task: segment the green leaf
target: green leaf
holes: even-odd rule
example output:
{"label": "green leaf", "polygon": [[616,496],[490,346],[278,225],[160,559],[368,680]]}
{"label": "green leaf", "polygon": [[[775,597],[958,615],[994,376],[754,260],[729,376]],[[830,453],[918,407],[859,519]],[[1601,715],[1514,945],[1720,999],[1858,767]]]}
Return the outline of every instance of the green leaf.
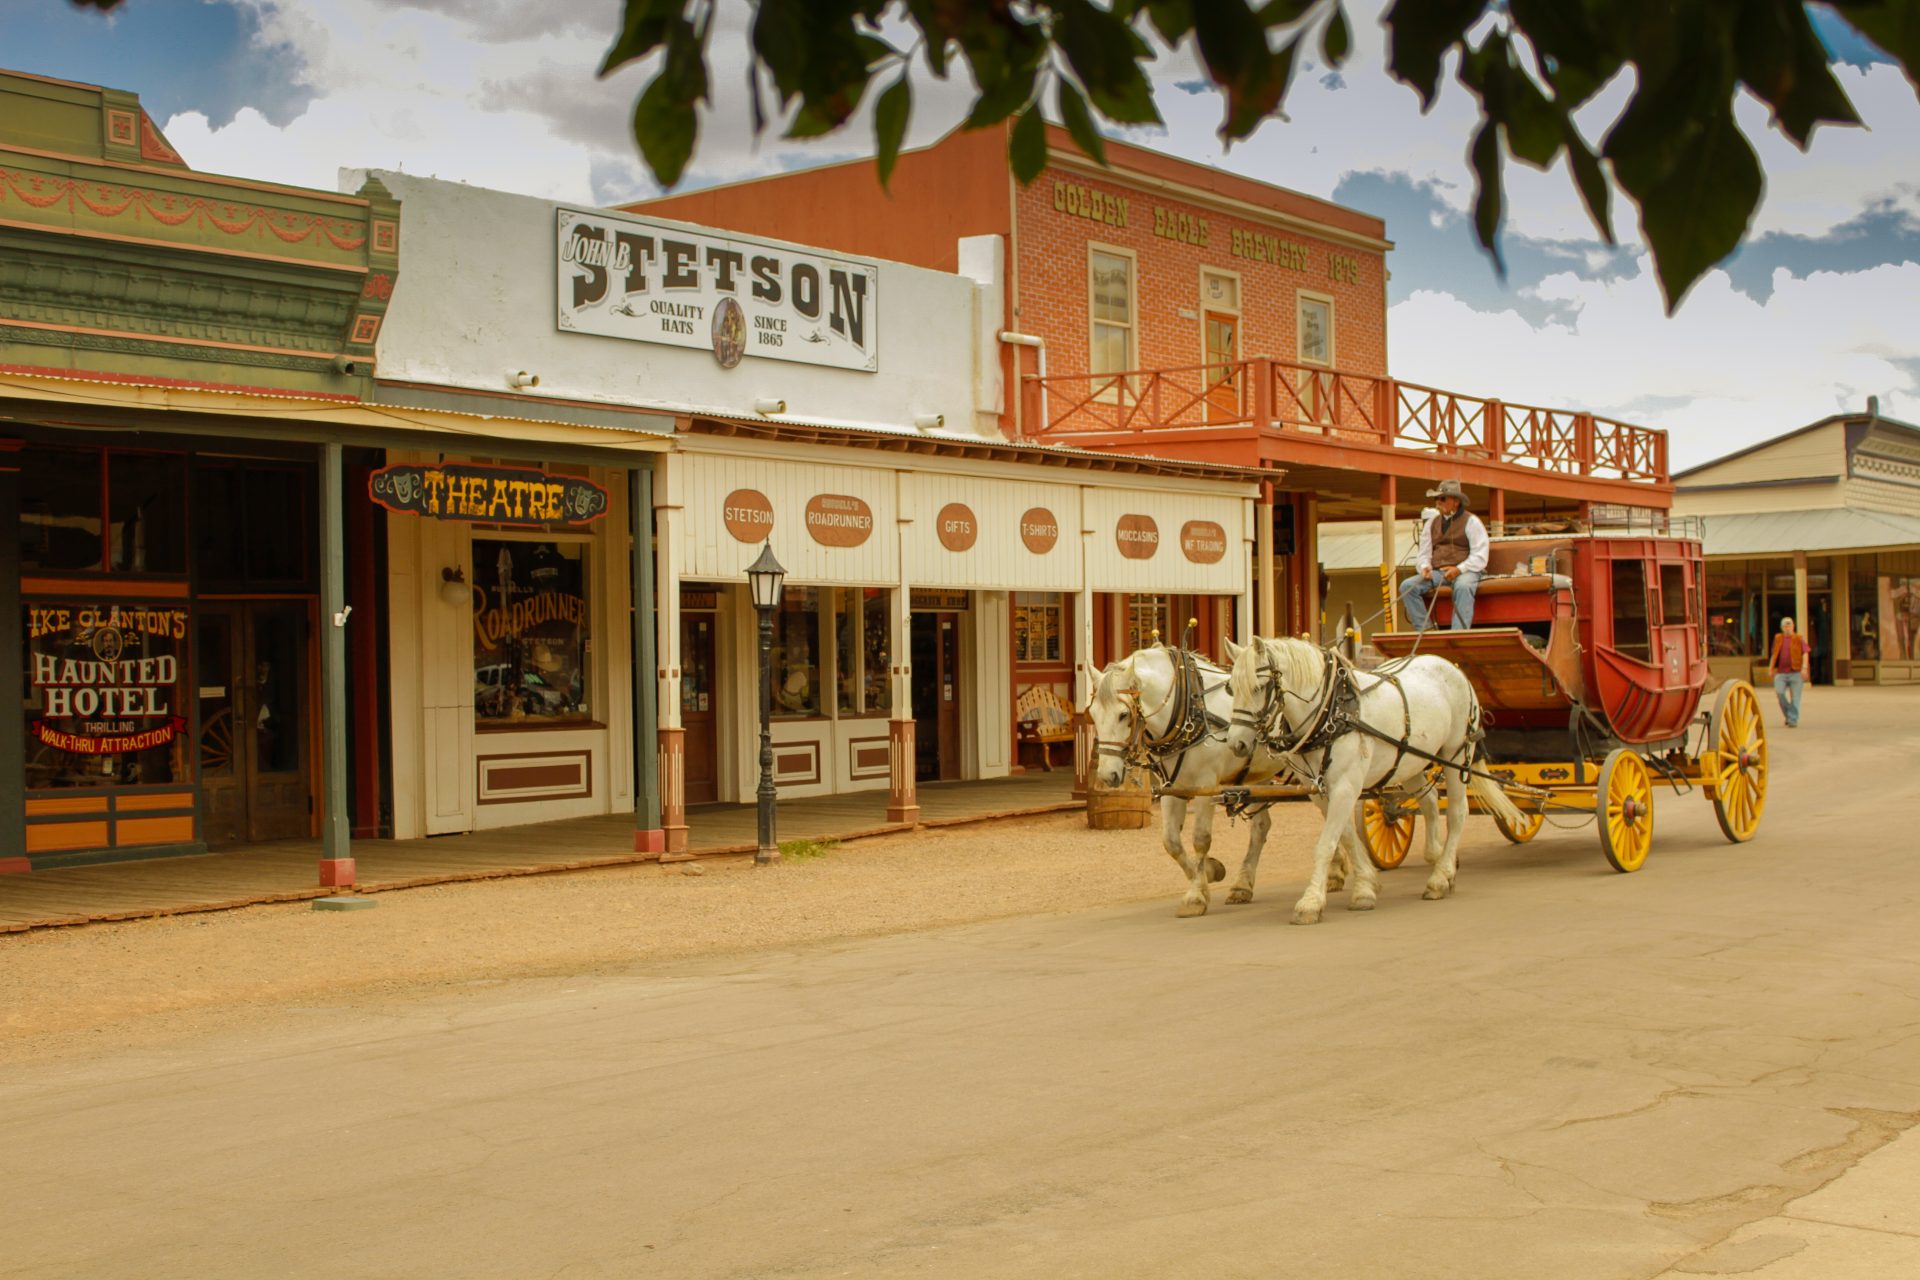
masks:
{"label": "green leaf", "polygon": [[646,86],[636,104],[633,117],[633,131],[643,157],[658,182],[669,190],[678,183],[691,156],[697,133],[697,118],[693,101],[671,82],[668,72],[663,69]]}
{"label": "green leaf", "polygon": [[[1269,0],[1258,12],[1258,20],[1267,27],[1288,25],[1300,19],[1323,0]],[[1337,13],[1339,8],[1338,0],[1335,1]]]}
{"label": "green leaf", "polygon": [[1054,0],[1053,38],[1096,107],[1108,118],[1124,124],[1156,124],[1162,122],[1152,96],[1151,84],[1140,63],[1151,56],[1151,49],[1133,29],[1109,11],[1084,0]]}
{"label": "green leaf", "polygon": [[602,78],[622,65],[647,55],[665,40],[674,18],[680,14],[682,6],[679,0],[624,0],[621,29],[603,59],[597,73]]}
{"label": "green leaf", "polygon": [[1497,271],[1504,281],[1505,275],[1504,262],[1497,243],[1497,235],[1503,215],[1503,197],[1501,171],[1501,158],[1497,127],[1491,122],[1484,122],[1477,132],[1470,149],[1470,161],[1477,179],[1474,212],[1475,229],[1479,242],[1492,258]]}
{"label": "green leaf", "polygon": [[1429,109],[1437,96],[1439,72],[1446,49],[1464,40],[1465,34],[1486,8],[1487,0],[1396,0],[1383,19],[1389,30],[1388,64],[1394,74],[1420,94],[1423,111]]}
{"label": "green leaf", "polygon": [[1901,64],[1911,84],[1920,87],[1920,5],[1911,0],[1829,0],[1829,7],[1835,9],[1859,32]]}
{"label": "green leaf", "polygon": [[878,148],[876,160],[879,180],[883,189],[887,188],[899,154],[911,112],[911,92],[908,72],[904,69],[899,78],[882,93],[876,102],[875,129]]}
{"label": "green leaf", "polygon": [[1610,204],[1611,190],[1598,159],[1578,133],[1570,117],[1562,116],[1561,121],[1564,146],[1576,187],[1593,222],[1606,244],[1613,245],[1616,241],[1611,226]]}
{"label": "green leaf", "polygon": [[1226,95],[1226,112],[1218,135],[1227,142],[1245,137],[1281,107],[1291,78],[1299,37],[1287,42],[1277,54],[1268,47],[1267,30],[1241,0],[1215,0],[1195,8],[1195,36],[1207,72]]}
{"label": "green leaf", "polygon": [[963,127],[969,129],[981,128],[1000,122],[1028,105],[1034,96],[1037,67],[1027,67],[1023,69],[1013,69],[994,85],[982,87],[981,93]]}
{"label": "green leaf", "polygon": [[1045,120],[1038,108],[1029,108],[1016,119],[1010,134],[1009,149],[1010,164],[1016,180],[1023,186],[1030,184],[1044,169],[1047,161]]}
{"label": "green leaf", "polygon": [[1329,67],[1337,69],[1344,63],[1351,49],[1351,33],[1342,7],[1337,2],[1332,14],[1323,30],[1321,47],[1322,57]]}
{"label": "green leaf", "polygon": [[1081,151],[1101,165],[1106,165],[1104,140],[1080,92],[1064,77],[1060,77],[1056,87],[1056,104],[1063,123]]}
{"label": "green leaf", "polygon": [[1190,0],[1148,0],[1145,7],[1154,28],[1169,46],[1177,45],[1193,28],[1193,12]]}
{"label": "green leaf", "polygon": [[1860,124],[1856,111],[1832,73],[1827,54],[1799,0],[1749,0],[1739,11],[1739,25],[1733,44],[1738,76],[1754,93],[1773,108],[1778,125],[1804,151],[1814,128],[1818,124]]}
{"label": "green leaf", "polygon": [[1723,102],[1720,114],[1696,127],[1676,150],[1672,166],[1652,182],[1644,182],[1638,169],[1615,159],[1615,174],[1640,208],[1642,232],[1654,259],[1669,314],[1673,313],[1698,277],[1732,253],[1743,238],[1762,194],[1763,176],[1757,157],[1735,122],[1730,100]]}

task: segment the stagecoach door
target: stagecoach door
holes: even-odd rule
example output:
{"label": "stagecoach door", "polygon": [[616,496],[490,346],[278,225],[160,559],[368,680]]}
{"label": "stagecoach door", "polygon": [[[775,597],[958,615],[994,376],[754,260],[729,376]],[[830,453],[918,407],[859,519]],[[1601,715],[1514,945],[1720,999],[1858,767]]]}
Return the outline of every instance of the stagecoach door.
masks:
{"label": "stagecoach door", "polygon": [[209,845],[303,837],[311,834],[312,801],[311,602],[304,599],[203,602],[197,608],[195,657],[198,683],[200,789],[205,837]]}

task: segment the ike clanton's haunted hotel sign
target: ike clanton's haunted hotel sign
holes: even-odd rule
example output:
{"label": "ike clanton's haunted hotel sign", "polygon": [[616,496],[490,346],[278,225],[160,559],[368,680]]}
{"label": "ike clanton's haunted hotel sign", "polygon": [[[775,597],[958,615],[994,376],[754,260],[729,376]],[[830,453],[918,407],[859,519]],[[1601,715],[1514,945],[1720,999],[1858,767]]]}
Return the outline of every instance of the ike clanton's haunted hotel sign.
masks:
{"label": "ike clanton's haunted hotel sign", "polygon": [[878,267],[872,262],[807,253],[762,240],[717,236],[628,216],[561,208],[557,212],[557,325],[560,330],[711,351],[722,368],[732,368],[748,358],[767,358],[869,372],[877,371]]}

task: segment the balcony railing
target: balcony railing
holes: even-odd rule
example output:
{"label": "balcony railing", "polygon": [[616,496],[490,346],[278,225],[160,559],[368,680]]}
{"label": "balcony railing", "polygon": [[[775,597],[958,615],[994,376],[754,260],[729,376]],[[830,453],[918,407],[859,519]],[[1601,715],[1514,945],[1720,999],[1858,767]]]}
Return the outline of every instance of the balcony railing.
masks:
{"label": "balcony railing", "polygon": [[1667,441],[1665,432],[1570,410],[1546,408],[1460,394],[1391,379],[1268,359],[1109,374],[1029,375],[1022,378],[1022,420],[1029,437],[1070,444],[1078,437],[1256,425],[1277,434],[1374,444],[1580,476],[1638,481],[1667,482]]}

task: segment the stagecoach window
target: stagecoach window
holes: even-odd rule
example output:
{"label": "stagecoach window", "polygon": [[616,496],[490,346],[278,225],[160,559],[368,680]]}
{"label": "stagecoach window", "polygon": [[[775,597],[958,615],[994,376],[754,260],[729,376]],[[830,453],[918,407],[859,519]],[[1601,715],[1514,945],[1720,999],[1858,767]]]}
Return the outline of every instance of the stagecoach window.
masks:
{"label": "stagecoach window", "polygon": [[1661,564],[1660,571],[1662,605],[1661,620],[1664,625],[1683,625],[1690,620],[1691,612],[1687,607],[1687,595],[1684,566],[1679,564]]}
{"label": "stagecoach window", "polygon": [[580,542],[474,538],[471,582],[474,631],[475,716],[478,724],[531,726],[586,719],[588,714],[589,603],[587,597],[586,546]]}
{"label": "stagecoach window", "polygon": [[773,679],[773,715],[778,716],[815,716],[822,713],[821,685],[825,670],[826,647],[821,641],[821,588],[786,586],[779,609],[775,612],[771,667]]}
{"label": "stagecoach window", "polygon": [[1613,609],[1613,647],[1617,652],[1647,660],[1651,658],[1647,588],[1645,565],[1637,560],[1614,560],[1611,564],[1611,586]]}
{"label": "stagecoach window", "polygon": [[836,589],[837,706],[842,715],[876,714],[890,711],[889,637],[891,624],[890,593],[886,588]]}

